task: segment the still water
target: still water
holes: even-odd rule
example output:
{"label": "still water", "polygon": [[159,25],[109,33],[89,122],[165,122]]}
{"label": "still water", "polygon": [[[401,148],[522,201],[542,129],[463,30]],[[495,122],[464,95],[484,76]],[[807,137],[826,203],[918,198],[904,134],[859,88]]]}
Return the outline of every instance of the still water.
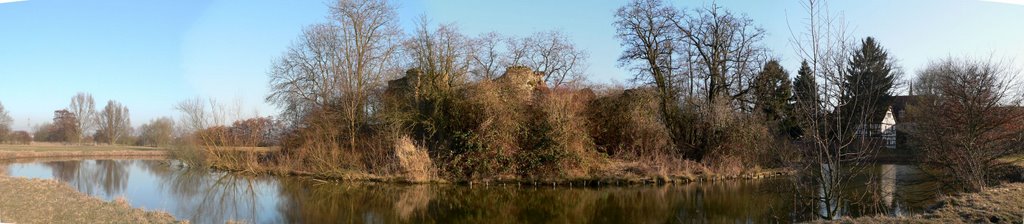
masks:
{"label": "still water", "polygon": [[[676,185],[585,188],[496,186],[408,185],[356,183],[333,183],[294,177],[261,177],[243,176],[222,172],[180,168],[165,160],[80,160],[76,161],[11,161],[0,163],[0,175],[54,179],[64,182],[84,193],[107,200],[122,197],[135,207],[168,212],[178,219],[186,219],[194,223],[223,223],[229,221],[253,223],[763,223],[805,221],[815,218],[816,203],[807,203],[788,178],[697,183]],[[871,203],[853,203],[849,200],[839,201],[844,215],[883,214],[895,215],[919,212],[933,203],[937,195],[933,184],[911,165],[879,165],[870,169],[872,174],[858,179],[855,189],[843,197],[868,198]],[[881,192],[885,194],[871,194],[867,192]]]}

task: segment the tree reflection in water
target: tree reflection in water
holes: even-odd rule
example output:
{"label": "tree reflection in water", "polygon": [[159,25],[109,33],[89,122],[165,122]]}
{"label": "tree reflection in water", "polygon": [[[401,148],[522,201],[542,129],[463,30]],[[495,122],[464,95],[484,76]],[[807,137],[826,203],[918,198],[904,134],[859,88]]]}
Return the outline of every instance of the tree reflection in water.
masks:
{"label": "tree reflection in water", "polygon": [[[790,178],[780,178],[745,181],[739,180],[671,185],[586,188],[505,186],[411,185],[360,183],[333,183],[306,178],[262,176],[254,177],[194,168],[182,168],[164,160],[88,160],[84,161],[19,162],[16,169],[0,164],[0,170],[15,176],[38,176],[41,171],[86,193],[109,199],[123,194],[133,206],[166,211],[180,219],[187,219],[194,223],[224,223],[230,221],[253,223],[336,223],[340,222],[373,223],[523,223],[543,222],[564,223],[697,223],[744,222],[765,223],[806,221],[816,218],[820,206],[816,202],[803,200],[805,194],[819,192],[813,188],[802,193],[788,183]],[[896,214],[921,211],[936,198],[935,186],[911,166],[877,166],[869,170],[878,173],[860,177],[852,182],[857,183],[839,206],[845,215],[878,214]],[[863,198],[865,202],[856,203],[848,198]]]}
{"label": "tree reflection in water", "polygon": [[179,218],[185,218],[195,223],[224,223],[230,221],[239,221],[250,223],[259,221],[261,205],[259,201],[261,189],[272,187],[269,179],[246,176],[235,175],[225,172],[216,172],[205,169],[183,169],[160,162],[147,162],[143,167],[151,172],[160,179],[160,186],[176,203],[175,213],[189,215]]}
{"label": "tree reflection in water", "polygon": [[92,160],[90,161],[57,161],[43,162],[44,165],[51,168],[53,177],[58,180],[69,184],[82,192],[92,195],[102,195],[107,197],[111,197],[120,194],[127,186],[127,182],[129,174],[128,168],[135,160]]}
{"label": "tree reflection in water", "polygon": [[789,201],[782,197],[766,197],[765,191],[764,186],[774,186],[742,181],[715,183],[701,183],[682,186],[645,186],[598,188],[506,187],[499,186],[475,187],[432,185],[403,186],[380,184],[334,184],[311,181],[282,181],[281,200],[277,208],[282,215],[280,222],[295,223],[364,222],[400,223],[529,223],[542,222],[565,223],[591,222],[598,223],[673,223],[712,222],[766,222],[777,221],[779,217],[787,217],[788,206],[771,206],[781,201]]}

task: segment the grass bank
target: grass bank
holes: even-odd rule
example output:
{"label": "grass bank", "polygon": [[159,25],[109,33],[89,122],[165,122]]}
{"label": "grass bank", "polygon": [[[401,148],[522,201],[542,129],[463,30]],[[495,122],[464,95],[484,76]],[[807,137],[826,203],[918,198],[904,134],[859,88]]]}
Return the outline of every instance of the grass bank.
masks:
{"label": "grass bank", "polygon": [[123,156],[169,156],[168,152],[161,148],[111,145],[68,145],[56,143],[37,143],[35,142],[29,145],[0,145],[0,159],[40,158],[64,157]]}
{"label": "grass bank", "polygon": [[1024,183],[1012,183],[1002,185],[975,193],[970,193],[944,198],[926,213],[902,217],[877,216],[869,217],[846,218],[829,223],[1018,223],[1024,221]]}
{"label": "grass bank", "polygon": [[146,211],[132,207],[122,200],[107,202],[89,196],[77,191],[66,185],[53,180],[31,179],[11,177],[0,177],[0,222],[7,223],[179,223],[171,215],[165,212]]}
{"label": "grass bank", "polygon": [[[422,165],[422,163],[431,164],[430,159],[423,155],[414,159],[396,159],[396,170],[389,172],[373,173],[360,170],[337,167],[323,168],[317,167],[295,166],[297,162],[270,159],[277,149],[251,147],[247,148],[233,148],[225,150],[191,151],[194,153],[175,153],[176,157],[191,164],[203,164],[215,169],[251,174],[262,174],[300,176],[332,181],[358,181],[392,183],[441,183],[474,184],[505,184],[555,186],[591,186],[688,183],[693,182],[741,179],[758,179],[790,175],[794,171],[784,168],[762,169],[763,168],[737,169],[724,173],[695,162],[679,162],[680,166],[667,168],[639,162],[607,158],[587,162],[593,164],[583,172],[568,175],[537,177],[510,175],[503,175],[486,178],[454,180],[440,177],[432,165]],[[180,150],[175,152],[187,152],[190,150]]]}

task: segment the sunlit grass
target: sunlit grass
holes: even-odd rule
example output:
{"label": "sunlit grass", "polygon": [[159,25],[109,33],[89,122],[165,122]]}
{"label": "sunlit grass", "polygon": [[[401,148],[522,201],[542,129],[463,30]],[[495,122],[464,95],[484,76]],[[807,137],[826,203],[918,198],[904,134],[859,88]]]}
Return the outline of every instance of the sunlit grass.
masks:
{"label": "sunlit grass", "polygon": [[165,150],[165,148],[148,147],[138,146],[107,145],[83,145],[71,144],[49,143],[41,143],[35,142],[29,145],[6,145],[0,144],[0,151],[48,152],[61,151],[144,151]]}
{"label": "sunlit grass", "polygon": [[138,208],[133,208],[122,199],[108,202],[87,195],[77,191],[68,185],[50,180],[18,178],[14,177],[0,177],[0,199],[0,206],[3,222],[22,223],[177,223],[174,217],[165,212],[146,211]]}

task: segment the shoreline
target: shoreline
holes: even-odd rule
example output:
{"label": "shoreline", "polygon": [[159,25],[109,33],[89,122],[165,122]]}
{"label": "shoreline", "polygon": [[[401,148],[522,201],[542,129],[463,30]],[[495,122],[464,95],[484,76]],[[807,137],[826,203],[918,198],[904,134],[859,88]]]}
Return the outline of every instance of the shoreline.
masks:
{"label": "shoreline", "polygon": [[[149,211],[132,206],[122,199],[117,199],[108,202],[100,198],[94,197],[78,191],[67,184],[55,180],[6,176],[0,172],[0,210],[0,222],[9,223],[187,223],[187,221],[179,221],[168,213],[160,211]],[[108,157],[166,159],[170,158],[170,152],[160,149],[150,149],[142,150],[119,146],[113,149],[90,146],[0,146],[0,161],[7,163],[15,163],[23,161],[48,160],[77,160]]]}
{"label": "shoreline", "polygon": [[168,213],[161,211],[149,211],[131,206],[123,199],[118,199],[108,202],[98,198],[87,195],[72,188],[68,185],[55,180],[0,176],[0,202],[0,222],[21,223],[188,223],[179,221]]}
{"label": "shoreline", "polygon": [[170,152],[163,150],[149,150],[145,151],[135,150],[124,150],[102,151],[19,151],[12,151],[0,149],[0,160],[19,159],[52,158],[86,157],[161,157],[170,158],[171,154]]}
{"label": "shoreline", "polygon": [[[550,178],[496,178],[476,180],[465,180],[451,181],[435,178],[427,180],[413,180],[403,175],[384,176],[360,172],[329,174],[322,174],[293,170],[284,171],[269,169],[256,171],[253,175],[289,176],[314,179],[319,181],[336,182],[366,182],[400,184],[450,184],[471,186],[476,185],[495,185],[510,184],[532,186],[564,186],[568,187],[579,186],[593,187],[614,186],[688,184],[692,183],[726,181],[754,180],[790,176],[796,171],[783,168],[778,168],[737,175],[723,175],[713,174],[654,176],[626,175],[615,175],[584,177]],[[220,166],[210,166],[211,169],[230,172],[243,173],[247,171]]]}
{"label": "shoreline", "polygon": [[[105,222],[122,223],[169,223],[180,222],[165,212],[151,211],[133,207],[119,199],[109,202],[81,193],[64,183],[53,180],[0,176],[0,194],[5,200],[0,203],[0,221],[23,223],[51,219],[45,222],[73,223],[94,222],[90,217],[98,217]],[[673,175],[656,177],[635,175],[617,176],[533,179],[527,178],[495,178],[486,180],[449,182],[445,181],[410,181],[402,176],[381,176],[356,172],[329,174],[316,174],[307,172],[264,169],[254,175],[293,176],[328,182],[369,182],[393,184],[419,184],[485,185],[505,185],[571,187],[605,187],[684,184],[725,181],[741,181],[784,177],[793,174],[791,170],[779,168],[762,170],[739,175]],[[879,216],[845,217],[839,220],[818,220],[811,223],[908,223],[976,222],[990,220],[1006,220],[1019,217],[1018,211],[1024,210],[1024,183],[1005,183],[980,192],[960,194],[944,198],[924,213],[900,217]],[[0,158],[8,160],[58,159],[92,159],[88,157],[121,156],[128,158],[172,159],[167,151],[114,151],[72,152],[65,151],[49,152],[16,153],[0,150]],[[242,173],[211,166],[210,169]],[[52,199],[46,197],[60,197],[56,204]]]}
{"label": "shoreline", "polygon": [[171,157],[171,153],[164,148],[134,146],[112,145],[82,145],[68,144],[46,143],[35,142],[25,145],[4,145],[0,144],[0,160],[13,159],[46,158],[79,157],[129,156]]}
{"label": "shoreline", "polygon": [[1024,183],[1004,183],[979,192],[965,193],[945,197],[934,204],[933,208],[923,213],[900,217],[884,216],[844,217],[838,220],[824,220],[814,221],[810,223],[993,223],[1016,222],[1024,219],[1024,214],[1020,213],[1024,210]]}

